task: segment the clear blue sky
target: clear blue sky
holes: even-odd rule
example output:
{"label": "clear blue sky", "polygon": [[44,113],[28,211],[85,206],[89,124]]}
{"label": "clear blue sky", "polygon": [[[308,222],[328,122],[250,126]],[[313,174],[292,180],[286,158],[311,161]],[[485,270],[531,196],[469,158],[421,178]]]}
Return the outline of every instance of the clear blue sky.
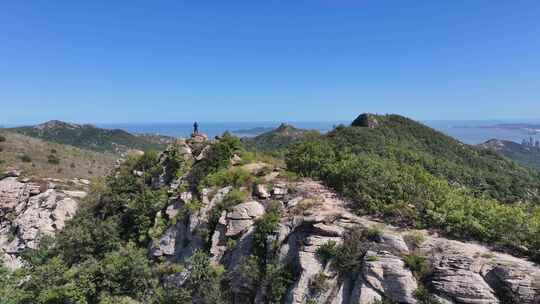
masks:
{"label": "clear blue sky", "polygon": [[51,119],[98,123],[111,122],[234,121],[288,121],[349,120],[361,112],[398,113],[418,119],[540,118],[540,1],[458,1],[383,1],[341,0],[247,1],[12,1],[0,3],[0,123],[31,123]]}

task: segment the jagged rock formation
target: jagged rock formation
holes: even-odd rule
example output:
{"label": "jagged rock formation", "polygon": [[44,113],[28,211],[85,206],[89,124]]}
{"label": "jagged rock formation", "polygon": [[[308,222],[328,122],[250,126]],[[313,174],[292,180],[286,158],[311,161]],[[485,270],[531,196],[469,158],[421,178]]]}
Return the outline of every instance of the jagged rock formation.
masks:
{"label": "jagged rock formation", "polygon": [[[318,182],[308,179],[293,182],[279,176],[272,172],[265,175],[258,184],[253,187],[252,195],[243,203],[221,212],[214,228],[211,224],[212,211],[232,189],[229,185],[220,189],[203,189],[200,208],[178,215],[186,210],[185,206],[194,200],[194,193],[183,192],[173,198],[167,211],[176,218],[176,222],[170,225],[160,239],[154,242],[150,249],[150,255],[156,258],[164,258],[172,262],[183,262],[197,250],[208,248],[213,263],[223,265],[230,277],[230,288],[236,303],[265,303],[266,292],[265,287],[245,280],[245,274],[240,271],[242,265],[253,253],[254,235],[258,222],[271,204],[278,204],[282,207],[278,227],[275,234],[268,236],[267,242],[272,249],[260,258],[268,261],[277,259],[281,264],[290,266],[293,272],[293,280],[286,293],[284,303],[374,304],[386,300],[396,303],[421,303],[417,298],[417,292],[422,285],[429,291],[431,300],[446,304],[523,303],[527,304],[540,303],[540,267],[532,262],[492,250],[484,245],[450,240],[428,231],[410,231],[383,225],[375,219],[354,214],[349,207],[350,203]],[[363,253],[358,261],[359,267],[344,273],[339,271],[328,261],[324,261],[318,254],[321,247],[332,242],[338,246],[345,243],[351,231],[369,231],[378,230],[374,237],[358,240]],[[420,278],[406,261],[409,255],[424,257],[430,268],[428,274]],[[190,274],[188,270],[169,279],[177,286],[182,286]],[[192,143],[187,143],[193,160],[201,153],[192,148]],[[265,165],[249,166],[254,174]],[[173,187],[182,182],[181,178],[172,183]],[[416,236],[417,242],[410,241],[412,235]]]}
{"label": "jagged rock formation", "polygon": [[54,189],[55,184],[50,182],[45,186],[29,182],[25,179],[18,180],[16,176],[10,176],[0,180],[0,257],[8,268],[14,269],[21,266],[19,255],[26,248],[36,248],[43,235],[51,235],[64,228],[66,221],[73,217],[77,209],[77,200],[87,195],[85,191],[63,191]]}

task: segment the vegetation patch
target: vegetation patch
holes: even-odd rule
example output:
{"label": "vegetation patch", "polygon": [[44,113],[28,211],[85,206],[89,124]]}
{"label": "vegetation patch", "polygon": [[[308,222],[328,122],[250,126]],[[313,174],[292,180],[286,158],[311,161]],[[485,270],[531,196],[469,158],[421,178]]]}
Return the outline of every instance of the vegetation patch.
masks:
{"label": "vegetation patch", "polygon": [[313,276],[310,281],[309,286],[311,293],[317,295],[321,294],[327,291],[330,287],[328,282],[329,276],[327,275],[322,271],[320,271],[320,272]]}
{"label": "vegetation patch", "polygon": [[425,241],[425,237],[421,232],[417,231],[414,231],[404,236],[404,239],[407,244],[414,249],[418,249]]}
{"label": "vegetation patch", "polygon": [[373,128],[340,126],[320,139],[293,145],[286,156],[287,167],[301,176],[311,177],[322,180],[328,185],[354,201],[357,212],[373,214],[399,225],[420,228],[437,228],[451,236],[467,239],[475,239],[508,247],[520,253],[527,247],[526,253],[534,259],[540,252],[540,243],[536,236],[540,231],[540,210],[537,204],[540,200],[540,175],[494,153],[462,144],[453,139],[413,121],[397,115],[377,116],[378,125]]}
{"label": "vegetation patch", "polygon": [[430,275],[432,271],[431,267],[426,257],[420,255],[416,253],[411,253],[413,254],[406,255],[403,259],[407,268],[409,268],[416,278],[421,281]]}
{"label": "vegetation patch", "polygon": [[338,252],[339,248],[336,242],[336,241],[331,240],[317,248],[316,255],[321,261],[325,266],[327,263],[338,255]]}

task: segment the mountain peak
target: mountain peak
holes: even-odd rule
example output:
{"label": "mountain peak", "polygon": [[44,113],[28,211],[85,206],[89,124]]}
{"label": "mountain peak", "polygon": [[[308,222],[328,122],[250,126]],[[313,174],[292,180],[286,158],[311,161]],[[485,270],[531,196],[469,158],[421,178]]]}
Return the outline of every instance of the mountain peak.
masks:
{"label": "mountain peak", "polygon": [[285,123],[281,123],[279,127],[276,130],[279,132],[285,132],[297,129],[293,126],[293,125]]}
{"label": "mountain peak", "polygon": [[378,122],[377,117],[375,114],[367,113],[362,113],[352,122],[351,126],[360,127],[376,128],[379,124],[379,120]]}
{"label": "mountain peak", "polygon": [[36,129],[44,130],[53,129],[65,128],[70,129],[77,129],[82,128],[82,125],[77,124],[73,123],[70,123],[58,120],[51,120],[44,123],[35,126]]}

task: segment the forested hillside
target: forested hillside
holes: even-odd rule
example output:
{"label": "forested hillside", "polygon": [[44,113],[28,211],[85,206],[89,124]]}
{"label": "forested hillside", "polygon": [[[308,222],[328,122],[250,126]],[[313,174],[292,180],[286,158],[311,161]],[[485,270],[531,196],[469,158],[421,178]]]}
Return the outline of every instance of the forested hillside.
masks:
{"label": "forested hillside", "polygon": [[452,235],[464,238],[473,238],[509,246],[517,250],[536,248],[530,254],[537,254],[539,244],[536,235],[540,221],[538,208],[540,179],[538,172],[522,167],[516,163],[491,151],[468,146],[412,120],[396,115],[381,116],[368,114],[360,117],[350,127],[340,126],[319,140],[300,143],[291,148],[286,159],[288,168],[301,175],[321,179],[336,190],[353,199],[355,207],[359,213],[367,213],[383,216],[387,220],[406,226],[439,228]]}
{"label": "forested hillside", "polygon": [[524,166],[540,170],[540,148],[533,146],[516,143],[511,141],[492,139],[478,146],[481,148],[490,150],[514,160]]}
{"label": "forested hillside", "polygon": [[48,141],[69,145],[84,149],[92,150],[100,152],[124,152],[130,149],[135,149],[144,151],[149,149],[162,150],[166,147],[166,144],[158,143],[154,137],[144,136],[137,136],[122,130],[117,129],[111,130],[98,128],[92,125],[83,125],[63,122],[61,121],[50,121],[39,125],[11,128],[8,130],[14,132]]}
{"label": "forested hillside", "polygon": [[283,123],[277,128],[259,135],[252,138],[247,137],[242,139],[243,143],[249,148],[277,155],[281,155],[286,152],[287,148],[291,145],[300,141],[315,139],[322,135],[317,131],[300,129],[288,124]]}

